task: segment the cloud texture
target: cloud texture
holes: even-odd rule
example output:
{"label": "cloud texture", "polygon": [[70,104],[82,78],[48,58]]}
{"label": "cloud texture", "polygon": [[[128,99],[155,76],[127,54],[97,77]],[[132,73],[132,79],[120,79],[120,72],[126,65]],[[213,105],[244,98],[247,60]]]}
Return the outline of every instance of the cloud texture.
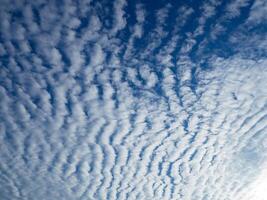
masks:
{"label": "cloud texture", "polygon": [[266,4],[264,0],[244,0],[222,1],[212,0],[192,2],[176,1],[139,2],[122,0],[106,1],[85,0],[77,1],[32,1],[0,0],[0,183],[0,199],[11,200],[51,199],[82,200],[106,199],[183,200],[264,200],[264,187],[267,183],[267,89],[266,85],[267,73]]}

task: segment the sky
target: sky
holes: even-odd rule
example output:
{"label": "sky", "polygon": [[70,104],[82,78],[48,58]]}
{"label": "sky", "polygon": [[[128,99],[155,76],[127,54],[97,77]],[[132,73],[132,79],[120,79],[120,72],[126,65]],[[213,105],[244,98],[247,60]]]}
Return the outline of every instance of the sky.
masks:
{"label": "sky", "polygon": [[71,200],[267,200],[267,0],[83,0],[0,0],[0,200],[50,200],[54,199]]}

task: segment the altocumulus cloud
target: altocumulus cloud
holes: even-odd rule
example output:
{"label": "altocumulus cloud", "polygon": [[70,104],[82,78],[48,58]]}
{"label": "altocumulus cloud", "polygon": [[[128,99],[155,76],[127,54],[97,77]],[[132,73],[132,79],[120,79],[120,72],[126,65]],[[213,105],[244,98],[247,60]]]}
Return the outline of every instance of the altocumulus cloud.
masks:
{"label": "altocumulus cloud", "polygon": [[266,0],[243,0],[221,1],[214,0],[196,1],[144,1],[122,0],[38,1],[0,0],[0,183],[0,200],[31,200],[72,199],[92,200],[96,199],[193,200],[260,200],[266,198],[264,187],[267,183],[267,75]]}

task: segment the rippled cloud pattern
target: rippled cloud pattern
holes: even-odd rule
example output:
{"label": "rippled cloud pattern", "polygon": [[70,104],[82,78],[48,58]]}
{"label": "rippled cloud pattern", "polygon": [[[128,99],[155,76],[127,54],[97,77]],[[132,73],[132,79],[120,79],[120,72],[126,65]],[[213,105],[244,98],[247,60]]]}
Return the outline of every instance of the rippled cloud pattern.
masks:
{"label": "rippled cloud pattern", "polygon": [[191,0],[187,1],[137,0],[0,0],[0,200],[7,200],[166,200],[266,200],[267,169],[267,0]]}

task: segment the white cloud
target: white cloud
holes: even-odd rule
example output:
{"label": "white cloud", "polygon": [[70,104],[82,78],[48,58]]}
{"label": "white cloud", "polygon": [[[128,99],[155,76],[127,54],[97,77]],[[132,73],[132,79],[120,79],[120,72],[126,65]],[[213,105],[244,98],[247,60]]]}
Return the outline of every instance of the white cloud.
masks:
{"label": "white cloud", "polygon": [[[176,9],[174,5],[168,4],[152,13],[144,4],[137,4],[134,11],[136,19],[131,23],[127,21],[127,2],[119,0],[112,3],[112,19],[106,19],[104,6],[90,1],[55,3],[32,2],[25,5],[18,0],[12,5],[7,1],[1,5],[1,33],[0,54],[1,58],[0,87],[0,159],[1,163],[0,184],[0,197],[7,199],[175,199],[210,199],[214,200],[258,198],[254,192],[265,183],[266,175],[264,168],[266,164],[266,84],[267,73],[265,56],[259,59],[245,58],[241,52],[228,58],[209,55],[206,61],[209,68],[203,69],[201,65],[206,55],[202,54],[203,60],[192,59],[193,50],[201,43],[205,49],[209,38],[202,31],[209,26],[208,21],[216,15],[219,3],[210,1],[201,8],[205,13],[198,18],[194,30],[180,34],[190,21],[195,11],[187,6],[180,7],[177,14],[172,12]],[[216,38],[220,35],[223,22],[240,15],[241,9],[247,6],[247,1],[234,1],[225,5],[226,15],[214,24],[215,28],[211,34]],[[252,6],[248,22],[261,20],[254,14],[261,4],[257,1]],[[150,16],[155,17],[155,23],[149,31],[145,30]],[[168,20],[175,16],[173,30],[168,30]],[[111,30],[106,29],[106,20],[112,21]],[[253,38],[254,44],[260,43],[260,36]],[[144,42],[143,47],[138,48],[136,41]],[[234,35],[235,42],[240,42],[239,38]],[[18,18],[20,10],[23,17]],[[119,37],[119,31],[125,38]],[[198,42],[200,36],[205,38]]]}
{"label": "white cloud", "polygon": [[124,0],[118,0],[114,1],[114,16],[113,27],[111,33],[114,34],[118,34],[116,33],[124,28],[125,28],[127,22],[125,16],[126,14],[124,10],[127,5],[127,2]]}

